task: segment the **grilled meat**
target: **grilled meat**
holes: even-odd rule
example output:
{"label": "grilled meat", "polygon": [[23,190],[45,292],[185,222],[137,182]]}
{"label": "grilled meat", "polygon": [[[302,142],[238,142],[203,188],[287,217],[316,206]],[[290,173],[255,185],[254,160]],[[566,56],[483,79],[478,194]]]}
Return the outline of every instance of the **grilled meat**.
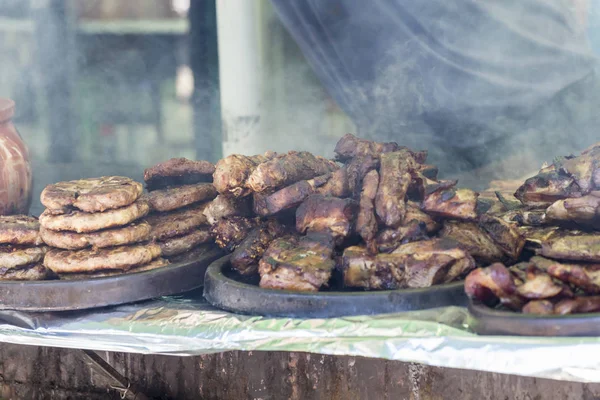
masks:
{"label": "grilled meat", "polygon": [[318,194],[311,196],[302,203],[296,212],[296,228],[298,232],[303,233],[308,231],[317,232],[328,232],[336,239],[346,237],[353,229],[357,211],[357,204],[354,200],[323,196]]}
{"label": "grilled meat", "polygon": [[570,299],[564,299],[557,303],[554,307],[554,313],[560,315],[595,312],[600,311],[600,296],[589,296],[587,297],[577,297]]}
{"label": "grilled meat", "polygon": [[406,210],[406,195],[410,184],[412,180],[411,173],[415,170],[416,162],[408,150],[401,150],[392,153],[388,153],[381,155],[380,180],[375,202],[377,215],[384,225],[393,228],[400,226],[404,221]]}
{"label": "grilled meat", "polygon": [[241,242],[231,255],[230,262],[233,268],[243,275],[250,275],[255,274],[258,270],[258,262],[272,241],[276,238],[282,236],[285,232],[285,228],[275,220],[270,220],[252,229],[246,237]]}
{"label": "grilled meat", "polygon": [[554,313],[554,305],[551,301],[547,300],[532,300],[527,303],[522,309],[522,313],[526,314],[549,315]]}
{"label": "grilled meat", "polygon": [[377,158],[382,154],[397,151],[402,147],[395,143],[392,142],[388,143],[380,143],[362,139],[360,139],[353,135],[347,134],[340,139],[336,145],[334,152],[336,153],[336,160],[344,162],[358,156],[369,156]]}
{"label": "grilled meat", "polygon": [[362,191],[360,197],[359,210],[356,222],[356,232],[360,235],[371,250],[373,250],[374,242],[373,241],[377,232],[378,226],[375,213],[374,204],[376,194],[379,182],[379,173],[375,170],[371,170],[364,178]]}
{"label": "grilled meat", "polygon": [[524,184],[515,192],[515,197],[528,206],[546,207],[558,200],[573,197],[578,197],[581,195],[579,187],[571,176],[561,171],[553,169],[541,172],[535,176],[526,180]]}
{"label": "grilled meat", "polygon": [[547,269],[548,274],[564,282],[572,285],[583,290],[587,293],[600,294],[600,264],[574,264],[560,263],[556,261],[547,260],[548,264]]}
{"label": "grilled meat", "polygon": [[155,165],[149,168],[144,171],[144,177],[148,190],[162,189],[171,186],[188,185],[203,182],[211,182],[215,167],[213,164],[207,161],[194,161],[184,158],[173,158]]}
{"label": "grilled meat", "polygon": [[525,244],[525,238],[520,233],[517,226],[506,222],[499,218],[488,215],[483,215],[480,219],[479,224],[490,236],[498,247],[512,260],[517,260],[520,256]]}
{"label": "grilled meat", "polygon": [[[347,180],[349,192],[354,199],[359,199],[363,185],[363,180],[369,171],[375,170],[380,164],[379,158],[368,156],[357,156],[350,161],[346,166],[347,172]],[[337,197],[343,197],[342,195]]]}
{"label": "grilled meat", "polygon": [[416,221],[412,221],[407,224],[398,228],[392,229],[393,228],[384,229],[378,232],[376,236],[375,243],[376,250],[383,253],[388,253],[393,251],[399,247],[400,245],[416,241],[429,239],[427,235],[427,229],[424,223]]}
{"label": "grilled meat", "polygon": [[468,189],[455,189],[444,189],[438,190],[426,196],[422,204],[422,210],[430,214],[441,217],[453,219],[470,220],[475,220],[478,216],[479,212],[478,207],[478,193]]}
{"label": "grilled meat", "polygon": [[[507,212],[503,212],[496,215],[507,222],[514,223],[521,225],[537,227],[548,225],[549,221],[546,215],[546,211],[542,209],[543,210],[525,210],[522,209],[518,210],[511,210]],[[490,210],[490,214],[495,215]]]}
{"label": "grilled meat", "polygon": [[227,196],[240,197],[248,195],[251,191],[247,188],[246,183],[249,177],[258,165],[274,158],[278,155],[272,152],[268,152],[263,155],[246,156],[234,154],[219,160],[215,166],[215,171],[213,175],[213,183],[218,192]]}
{"label": "grilled meat", "polygon": [[347,287],[358,287],[370,290],[392,290],[401,288],[406,286],[403,261],[404,262],[405,257],[392,254],[371,254],[366,248],[357,246],[345,248],[342,259],[342,268],[344,279],[344,285]]}
{"label": "grilled meat", "polygon": [[247,179],[246,186],[253,191],[261,193],[267,191],[275,190],[302,180],[309,179],[335,171],[339,168],[335,162],[314,155],[308,152],[299,152],[291,151],[286,154],[278,156],[257,166]]}
{"label": "grilled meat", "polygon": [[547,299],[552,298],[561,294],[569,296],[573,296],[571,290],[565,285],[559,281],[554,280],[547,274],[532,264],[527,267],[524,282],[517,287],[517,293],[524,298],[529,299]]}
{"label": "grilled meat", "polygon": [[546,241],[560,233],[560,228],[556,227],[540,227],[522,226],[518,228],[520,233],[525,239],[525,248],[530,249],[535,249],[540,248],[542,243]]}
{"label": "grilled meat", "polygon": [[427,233],[432,234],[440,230],[442,225],[434,219],[429,215],[421,211],[420,207],[416,202],[408,201],[406,205],[406,212],[404,220],[404,225],[408,226],[412,222],[416,222],[424,224]]}
{"label": "grilled meat", "polygon": [[543,242],[539,254],[546,257],[562,260],[568,260],[592,262],[596,262],[600,263],[600,235],[592,233],[573,234],[571,231],[570,234],[558,234]]}
{"label": "grilled meat", "polygon": [[331,235],[322,233],[309,233],[308,235],[300,238],[289,236],[276,239],[269,246],[259,263],[260,286],[264,288],[316,292],[322,287],[327,285],[336,262],[332,259],[334,244],[334,240]]}
{"label": "grilled meat", "polygon": [[518,295],[513,276],[507,268],[501,263],[495,263],[487,267],[474,270],[466,277],[465,284],[465,293],[471,298],[483,302],[489,306],[493,306],[498,302],[507,307],[514,310],[520,310],[525,302],[523,298]]}
{"label": "grilled meat", "polygon": [[348,177],[348,171],[346,165],[328,175],[329,177],[325,183],[321,185],[316,188],[316,193],[328,196],[338,197],[342,198],[347,197],[351,194]]}
{"label": "grilled meat", "polygon": [[546,211],[546,214],[548,218],[554,221],[570,221],[586,225],[598,225],[600,218],[600,192],[591,192],[591,194],[582,197],[558,200],[548,207]]}
{"label": "grilled meat", "polygon": [[470,271],[475,268],[475,262],[471,256],[459,247],[458,243],[452,240],[446,239],[430,239],[432,240],[414,242],[405,244],[398,247],[392,254],[400,256],[404,256],[403,264],[405,269],[407,287],[428,287],[437,284],[451,282],[465,275]]}
{"label": "grilled meat", "polygon": [[440,233],[440,237],[452,239],[459,243],[461,247],[465,249],[479,264],[486,265],[503,260],[504,258],[504,253],[485,230],[484,230],[475,223],[471,222],[451,221],[445,221],[443,229]]}
{"label": "grilled meat", "polygon": [[257,224],[256,220],[243,217],[230,217],[232,218],[222,219],[211,227],[211,233],[215,238],[216,244],[221,248],[230,252],[234,251],[247,236],[249,233]]}
{"label": "grilled meat", "polygon": [[237,198],[227,197],[223,195],[219,195],[213,200],[207,204],[203,212],[209,224],[213,225],[214,224],[221,219],[236,216],[243,216],[245,217],[250,216],[251,211],[250,208],[250,197],[242,198]]}

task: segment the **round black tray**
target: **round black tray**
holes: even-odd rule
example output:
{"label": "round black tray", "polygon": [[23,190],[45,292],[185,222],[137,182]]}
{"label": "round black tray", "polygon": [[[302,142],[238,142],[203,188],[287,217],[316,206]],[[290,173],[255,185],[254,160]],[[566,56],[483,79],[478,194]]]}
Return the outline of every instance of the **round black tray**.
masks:
{"label": "round black tray", "polygon": [[0,281],[0,310],[13,310],[37,312],[77,310],[101,307],[134,302],[169,295],[179,294],[197,288],[203,284],[205,272],[209,264],[223,255],[222,250],[211,248],[193,259],[176,262],[168,266],[148,271],[101,278],[82,280],[17,281]]}
{"label": "round black tray", "polygon": [[564,315],[535,315],[494,309],[478,302],[469,301],[468,309],[473,318],[470,324],[471,329],[478,334],[489,335],[532,336],[600,336],[600,313],[595,313]]}
{"label": "round black tray", "polygon": [[289,291],[260,288],[255,281],[245,279],[231,271],[228,255],[212,263],[207,270],[204,285],[204,296],[213,306],[229,311],[245,314],[302,318],[324,318],[357,315],[372,315],[426,309],[452,305],[465,306],[467,302],[462,282],[453,283],[420,289],[409,289],[378,291],[323,291],[315,293]]}

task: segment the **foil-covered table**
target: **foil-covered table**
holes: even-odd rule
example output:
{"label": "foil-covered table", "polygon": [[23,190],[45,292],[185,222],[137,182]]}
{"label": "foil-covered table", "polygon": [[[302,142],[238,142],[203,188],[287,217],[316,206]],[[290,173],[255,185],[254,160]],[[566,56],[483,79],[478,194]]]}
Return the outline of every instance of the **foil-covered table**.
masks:
{"label": "foil-covered table", "polygon": [[182,297],[170,297],[141,303],[91,311],[45,314],[27,314],[7,311],[0,316],[7,322],[0,325],[0,341],[9,343],[106,351],[187,356],[232,350],[312,352],[333,355],[350,355],[421,363],[434,366],[467,369],[571,381],[600,382],[600,358],[593,356],[600,351],[600,338],[556,338],[479,336],[469,331],[470,316],[464,307],[448,307],[425,311],[384,315],[373,317],[364,316],[326,319],[306,319],[270,318],[232,314],[213,308],[203,300],[199,292]]}

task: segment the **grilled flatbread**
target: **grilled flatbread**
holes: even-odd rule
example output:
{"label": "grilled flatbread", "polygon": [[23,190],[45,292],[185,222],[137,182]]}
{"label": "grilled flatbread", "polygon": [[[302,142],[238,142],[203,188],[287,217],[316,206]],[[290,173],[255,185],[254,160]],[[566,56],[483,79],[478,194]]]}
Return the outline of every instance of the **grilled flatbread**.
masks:
{"label": "grilled flatbread", "polygon": [[115,209],[127,206],[134,202],[139,198],[143,191],[143,184],[126,177],[111,176],[107,177],[91,178],[73,181],[61,182],[47,186],[43,191],[41,195],[41,203],[54,214],[58,214],[67,213],[70,209],[75,208],[87,212],[102,212],[106,210]]}
{"label": "grilled flatbread", "polygon": [[39,219],[42,227],[54,231],[73,231],[79,233],[92,232],[126,225],[147,215],[150,209],[148,202],[142,198],[130,205],[119,209],[110,210],[100,213],[88,213],[80,211],[71,211],[70,213],[61,215],[54,215],[47,210],[42,213]]}
{"label": "grilled flatbread", "polygon": [[49,270],[41,263],[29,265],[17,269],[17,268],[6,269],[0,268],[0,281],[14,280],[15,281],[27,281],[44,280],[52,278],[55,275]]}
{"label": "grilled flatbread", "polygon": [[81,280],[98,278],[129,274],[147,271],[164,267],[170,264],[169,261],[162,258],[158,258],[148,263],[140,266],[134,267],[126,271],[103,270],[95,272],[87,273],[72,273],[60,274],[59,276],[61,280]]}
{"label": "grilled flatbread", "polygon": [[207,204],[203,204],[169,213],[158,213],[149,215],[146,220],[152,227],[150,238],[154,240],[162,240],[169,238],[183,235],[190,232],[200,226],[207,225],[207,217],[202,214]]}
{"label": "grilled flatbread", "polygon": [[173,256],[184,253],[201,244],[207,243],[213,240],[213,236],[210,232],[210,227],[203,227],[182,236],[167,239],[163,241],[156,242],[161,248],[163,256]]}
{"label": "grilled flatbread", "polygon": [[211,200],[215,198],[217,194],[215,187],[210,183],[199,183],[201,184],[188,185],[153,191],[148,194],[149,201],[153,210],[162,212],[176,210],[197,202]]}
{"label": "grilled flatbread", "polygon": [[0,245],[0,269],[9,269],[18,268],[27,265],[42,262],[46,253],[48,248],[44,246],[36,247],[29,247],[9,245]]}
{"label": "grilled flatbread", "polygon": [[44,243],[39,233],[40,224],[36,218],[23,215],[15,215],[13,216],[0,216],[0,243],[3,244],[26,245],[39,245]]}
{"label": "grilled flatbread", "polygon": [[89,247],[101,248],[131,244],[147,240],[149,238],[151,227],[147,222],[142,221],[138,223],[133,223],[124,227],[103,230],[95,232],[85,233],[79,233],[68,231],[54,231],[41,227],[40,234],[46,244],[61,249],[74,250],[83,249]]}

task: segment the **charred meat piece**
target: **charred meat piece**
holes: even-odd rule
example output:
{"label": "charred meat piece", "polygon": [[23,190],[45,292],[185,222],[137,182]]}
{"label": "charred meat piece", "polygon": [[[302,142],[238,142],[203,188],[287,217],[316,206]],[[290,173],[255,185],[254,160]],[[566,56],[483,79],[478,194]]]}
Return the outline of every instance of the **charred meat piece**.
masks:
{"label": "charred meat piece", "polygon": [[353,200],[349,199],[342,199],[334,197],[329,197],[317,194],[311,196],[302,203],[296,212],[296,230],[300,233],[304,233],[308,231],[317,232],[328,232],[336,239],[346,237],[353,229],[358,207],[357,203]]}
{"label": "charred meat piece", "polygon": [[539,254],[546,257],[562,260],[568,260],[592,262],[600,263],[600,235],[592,233],[583,233],[578,235],[558,234],[546,241],[542,242],[542,246]]}
{"label": "charred meat piece", "polygon": [[407,191],[412,179],[411,174],[414,171],[416,163],[409,151],[405,150],[401,150],[396,152],[383,154],[381,157],[380,176],[380,181],[375,201],[376,211],[379,218],[384,225],[394,228],[400,226],[404,221],[406,210],[406,199]]}
{"label": "charred meat piece", "polygon": [[299,152],[291,151],[286,154],[278,156],[257,166],[247,179],[246,186],[253,191],[260,193],[275,190],[302,180],[309,179],[335,171],[339,169],[338,165],[334,162],[307,152]]}
{"label": "charred meat piece", "polygon": [[[357,156],[350,161],[346,166],[347,172],[347,183],[349,192],[354,199],[359,199],[363,185],[363,180],[369,171],[375,170],[380,164],[379,158],[368,156]],[[345,197],[339,195],[336,197]]]}
{"label": "charred meat piece", "polygon": [[336,145],[334,152],[336,153],[336,160],[344,162],[358,156],[369,156],[377,158],[382,154],[397,151],[402,147],[395,143],[392,142],[388,143],[380,143],[358,138],[355,135],[347,134],[341,138]]}
{"label": "charred meat piece", "polygon": [[211,233],[215,238],[216,244],[221,248],[231,252],[235,250],[257,224],[256,220],[243,217],[230,217],[232,218],[222,219],[211,227]]}
{"label": "charred meat piece", "polygon": [[594,146],[584,151],[580,156],[564,158],[560,164],[560,168],[572,176],[575,182],[581,190],[582,193],[589,193],[595,187],[600,187],[594,184],[596,183],[593,178],[598,177],[598,173],[600,168],[600,147]]}
{"label": "charred meat piece", "polygon": [[600,296],[590,296],[588,297],[577,297],[570,299],[564,299],[557,303],[554,307],[554,313],[557,314],[562,315],[580,313],[586,313],[600,311]]}
{"label": "charred meat piece", "polygon": [[392,229],[391,228],[382,230],[377,233],[375,241],[376,250],[382,253],[388,253],[393,251],[399,247],[400,245],[416,241],[425,240],[430,239],[427,235],[427,230],[425,224],[417,221],[412,221],[406,225],[398,228]]}
{"label": "charred meat piece", "polygon": [[408,191],[408,195],[410,199],[418,201],[424,200],[426,196],[438,191],[454,188],[458,181],[456,180],[443,180],[439,181],[428,178],[418,171],[413,171],[412,179]]}
{"label": "charred meat piece", "polygon": [[536,227],[548,225],[549,222],[545,210],[513,210],[496,215],[506,222],[513,222],[519,225],[530,226]]}
{"label": "charred meat piece", "polygon": [[405,258],[403,255],[385,254],[380,254],[372,255],[366,248],[357,246],[345,248],[342,259],[342,268],[344,279],[344,285],[347,287],[358,287],[370,290],[392,290],[406,287],[403,262]]}
{"label": "charred meat piece", "polygon": [[525,239],[525,248],[530,249],[536,249],[540,248],[542,243],[559,234],[561,229],[557,227],[540,227],[522,226],[518,228],[520,233]]}
{"label": "charred meat piece", "polygon": [[278,155],[272,152],[268,152],[263,155],[247,156],[235,154],[224,158],[218,161],[215,167],[215,171],[213,175],[213,183],[218,192],[227,196],[240,197],[250,194],[250,190],[246,187],[246,183],[249,177],[259,164],[263,163],[272,159]]}
{"label": "charred meat piece", "polygon": [[246,237],[241,242],[231,255],[230,262],[233,268],[243,275],[251,275],[257,273],[258,269],[258,262],[270,244],[275,238],[280,237],[285,233],[285,228],[275,220],[270,220],[252,229]]}
{"label": "charred meat piece", "polygon": [[413,242],[399,246],[392,254],[399,256],[404,256],[403,264],[405,271],[407,287],[417,288],[420,287],[428,287],[437,284],[451,282],[465,275],[470,271],[475,268],[475,262],[471,256],[459,247],[458,243],[452,240],[446,239],[432,239],[432,240]]}
{"label": "charred meat piece", "polygon": [[449,221],[445,221],[443,229],[440,233],[440,237],[452,239],[459,243],[461,247],[467,251],[478,263],[485,265],[500,261],[504,259],[504,253],[488,234],[480,227],[475,223],[471,222]]}
{"label": "charred meat piece", "polygon": [[570,221],[585,224],[594,224],[594,222],[598,223],[600,212],[600,196],[598,192],[592,192],[592,194],[577,198],[558,200],[548,207],[546,214],[549,219],[556,221]]}
{"label": "charred meat piece", "polygon": [[527,303],[522,309],[522,313],[526,314],[549,315],[554,313],[554,305],[551,301],[547,300],[532,300]]}
{"label": "charred meat piece", "polygon": [[526,180],[524,184],[515,192],[515,197],[525,204],[531,206],[546,207],[558,200],[573,197],[578,197],[581,195],[579,186],[577,185],[572,177],[562,171],[552,170],[541,172],[535,176]]}
{"label": "charred meat piece", "polygon": [[204,215],[207,219],[208,223],[212,225],[221,219],[236,216],[250,216],[251,212],[250,205],[250,198],[237,198],[227,197],[223,195],[218,195],[215,199],[208,203],[203,212]]}
{"label": "charred meat piece", "polygon": [[171,186],[176,186],[193,184],[203,182],[212,182],[212,177],[216,167],[211,163],[207,161],[194,161],[184,158],[173,158],[155,165],[149,168],[144,171],[144,177],[148,190],[161,189]]}
{"label": "charred meat piece", "polygon": [[356,231],[363,239],[373,251],[373,241],[378,229],[378,224],[376,219],[374,202],[379,182],[379,173],[375,170],[371,170],[364,178],[362,191],[360,197],[359,210],[356,222]]}
{"label": "charred meat piece", "polygon": [[286,290],[316,292],[322,287],[327,285],[336,264],[332,258],[334,245],[333,237],[327,234],[317,233],[310,233],[300,239],[290,236],[275,239],[268,248],[263,257],[259,262],[260,286],[264,288]]}
{"label": "charred meat piece", "polygon": [[524,283],[517,287],[517,293],[521,296],[528,299],[547,299],[552,298],[562,293],[565,293],[572,296],[571,290],[559,281],[555,281],[548,275],[533,265],[530,265],[527,270]]}
{"label": "charred meat piece", "polygon": [[548,274],[560,280],[583,290],[587,293],[600,294],[600,264],[570,264],[555,262],[557,261],[547,260],[550,265],[547,268]]}
{"label": "charred meat piece", "polygon": [[406,207],[406,212],[404,220],[404,224],[407,226],[413,222],[424,223],[427,233],[431,234],[436,232],[440,230],[441,224],[429,215],[420,210],[420,206],[416,203],[408,200]]}
{"label": "charred meat piece", "polygon": [[342,198],[350,196],[351,192],[350,191],[349,184],[347,167],[345,166],[328,175],[329,177],[325,183],[316,187],[316,193],[328,196],[338,197]]}
{"label": "charred meat piece", "polygon": [[499,218],[488,215],[483,215],[480,219],[479,225],[485,230],[500,249],[512,260],[517,260],[520,256],[525,244],[525,238],[520,233],[517,226],[506,222]]}
{"label": "charred meat piece", "polygon": [[422,206],[422,210],[433,215],[451,219],[474,220],[479,216],[478,205],[478,193],[468,189],[442,189],[425,196]]}
{"label": "charred meat piece", "polygon": [[525,302],[523,298],[518,295],[513,276],[507,268],[502,263],[495,263],[488,267],[476,269],[467,276],[465,282],[465,293],[471,298],[480,301],[489,306],[493,306],[498,302],[507,307],[513,310],[520,310]]}

